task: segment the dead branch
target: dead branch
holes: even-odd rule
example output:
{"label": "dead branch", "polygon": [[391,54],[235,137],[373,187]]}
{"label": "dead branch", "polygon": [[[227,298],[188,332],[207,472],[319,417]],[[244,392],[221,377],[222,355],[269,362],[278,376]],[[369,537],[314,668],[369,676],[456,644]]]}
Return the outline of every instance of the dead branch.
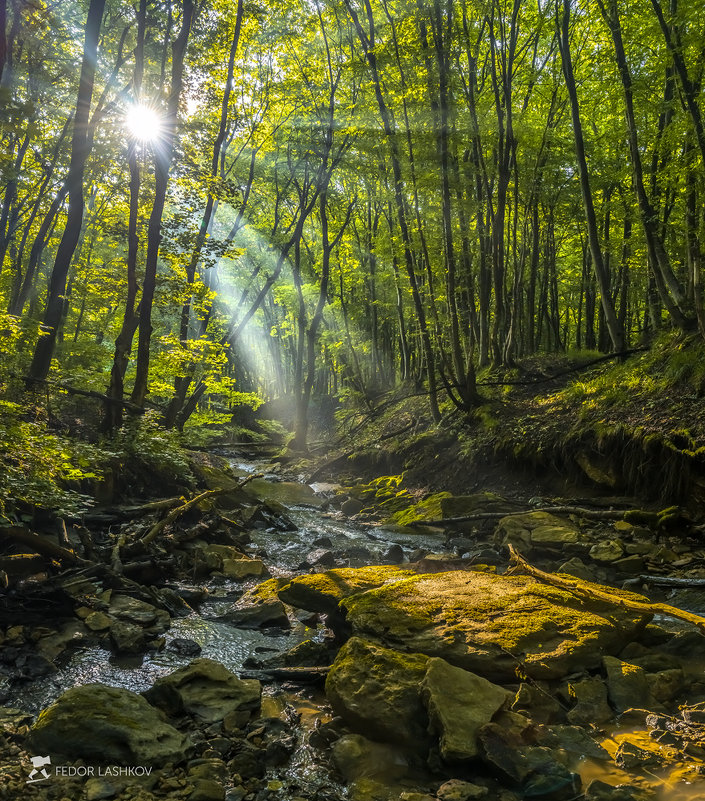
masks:
{"label": "dead branch", "polygon": [[52,541],[19,526],[9,526],[0,528],[0,536],[4,535],[15,541],[29,548],[34,552],[52,559],[64,562],[68,562],[79,565],[89,564],[84,559],[79,556],[73,551],[53,543]]}
{"label": "dead branch", "polygon": [[147,545],[153,541],[167,526],[174,522],[185,513],[205,499],[240,489],[250,481],[256,478],[262,478],[264,474],[256,473],[248,476],[232,486],[210,490],[206,491],[195,496],[180,506],[173,509],[162,519],[153,525],[149,531],[142,537],[140,541],[143,545]]}
{"label": "dead branch", "polygon": [[512,560],[518,568],[539,580],[565,590],[585,599],[602,601],[624,609],[651,615],[656,614],[663,614],[693,624],[701,633],[705,635],[705,618],[695,614],[661,603],[640,602],[622,596],[608,590],[599,589],[596,585],[578,579],[561,576],[545,572],[529,564],[510,543],[509,548]]}
{"label": "dead branch", "polygon": [[411,526],[442,526],[450,524],[479,520],[488,520],[514,516],[518,516],[534,512],[544,512],[556,514],[573,514],[590,519],[601,520],[623,520],[625,510],[592,510],[581,507],[571,506],[555,506],[553,507],[540,507],[514,512],[489,512],[477,513],[461,516],[417,521],[407,524]]}

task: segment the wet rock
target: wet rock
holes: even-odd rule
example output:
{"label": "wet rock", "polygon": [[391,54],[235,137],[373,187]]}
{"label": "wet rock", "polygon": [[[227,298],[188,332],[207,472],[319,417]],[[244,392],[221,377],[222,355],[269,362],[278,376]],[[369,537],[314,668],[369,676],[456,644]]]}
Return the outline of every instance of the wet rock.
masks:
{"label": "wet rock", "polygon": [[472,801],[487,797],[490,790],[486,787],[457,779],[451,779],[440,786],[436,794],[439,801]]}
{"label": "wet rock", "polygon": [[516,693],[511,709],[517,712],[526,711],[535,722],[542,724],[565,719],[566,712],[561,704],[547,688],[537,683],[532,684],[526,683],[521,683]]}
{"label": "wet rock", "polygon": [[17,708],[11,707],[0,707],[0,731],[5,731],[14,730],[20,726],[32,723],[33,715]]}
{"label": "wet rock", "polygon": [[333,763],[346,782],[353,782],[363,778],[382,778],[386,780],[394,780],[402,777],[408,772],[408,762],[400,751],[388,745],[373,742],[358,734],[347,734],[339,738],[332,746]]}
{"label": "wet rock", "polygon": [[114,649],[117,653],[128,654],[135,654],[140,653],[146,649],[147,645],[147,639],[144,630],[141,626],[120,620],[114,620],[110,627],[110,636]]}
{"label": "wet rock", "polygon": [[448,546],[454,550],[457,555],[461,556],[476,548],[476,541],[467,537],[464,537],[456,537],[449,539]]}
{"label": "wet rock", "polygon": [[516,504],[492,492],[482,492],[474,494],[454,496],[452,495],[440,498],[441,517],[446,518],[457,517],[480,513],[508,513],[516,509]]}
{"label": "wet rock", "polygon": [[639,788],[626,785],[620,785],[614,786],[598,780],[593,780],[589,785],[585,794],[585,801],[655,801],[656,795],[652,791],[644,790]]}
{"label": "wet rock", "polygon": [[404,560],[404,552],[401,546],[397,543],[393,544],[382,554],[381,559],[382,564],[401,564]]}
{"label": "wet rock", "polygon": [[596,579],[595,572],[587,566],[584,563],[579,557],[574,557],[560,565],[557,571],[559,573],[570,575],[574,577],[588,581],[593,581]]}
{"label": "wet rock", "polygon": [[262,755],[262,750],[246,742],[242,742],[239,750],[228,763],[228,768],[231,774],[239,774],[244,780],[264,777],[266,770],[266,765]]}
{"label": "wet rock", "polygon": [[322,536],[313,540],[312,544],[317,547],[322,548],[332,548],[332,542],[328,536]]}
{"label": "wet rock", "polygon": [[536,744],[557,750],[561,750],[582,757],[589,757],[594,759],[603,760],[609,759],[609,754],[605,749],[592,739],[585,729],[579,726],[561,725],[548,726],[542,725],[535,728]]}
{"label": "wet rock", "polygon": [[630,708],[641,706],[649,707],[651,700],[648,683],[645,672],[642,668],[607,655],[603,660],[603,665],[607,676],[606,680],[609,700],[616,713],[621,713]]}
{"label": "wet rock", "polygon": [[246,628],[274,627],[283,628],[291,628],[286,606],[278,597],[278,590],[289,582],[285,579],[273,578],[263,582],[245,593],[232,608],[218,619],[239,627]]}
{"label": "wet rock", "polygon": [[166,676],[159,678],[152,687],[143,694],[148,701],[171,715],[176,715],[186,713],[204,722],[211,723],[222,720],[228,713],[257,710],[260,703],[261,686],[258,680],[242,680],[219,663],[211,659],[201,658],[193,661],[188,665]]}
{"label": "wet rock", "polygon": [[142,626],[148,626],[154,623],[160,618],[164,619],[164,615],[168,624],[169,616],[154,606],[143,601],[128,596],[118,595],[114,595],[111,600],[109,610],[111,616]]}
{"label": "wet rock", "polygon": [[663,764],[664,758],[660,750],[660,746],[655,744],[653,748],[647,748],[641,747],[635,743],[625,740],[618,747],[614,757],[614,760],[618,767],[628,770],[646,768],[654,768]]}
{"label": "wet rock", "polygon": [[189,657],[198,656],[202,650],[202,646],[194,640],[186,638],[178,638],[178,637],[171,640],[167,645],[167,649],[180,655]]}
{"label": "wet rock", "polygon": [[612,539],[613,540],[602,540],[591,547],[589,551],[589,556],[595,561],[603,563],[612,563],[621,558],[624,554],[624,549],[621,541]]}
{"label": "wet rock", "polygon": [[264,661],[263,666],[283,666],[310,667],[330,665],[334,655],[334,650],[330,644],[313,640],[305,640],[283,653]]}
{"label": "wet rock", "polygon": [[[514,679],[517,660],[531,678],[558,678],[575,670],[599,666],[602,653],[615,653],[638,634],[650,617],[605,602],[579,599],[572,593],[540,583],[527,576],[504,576],[474,571],[452,571],[443,573],[414,575],[362,593],[343,598],[341,605],[355,634],[412,652],[442,657],[451,663],[493,680]],[[337,590],[336,598],[342,593],[335,584],[330,592]]]}
{"label": "wet rock", "polygon": [[482,728],[479,735],[483,760],[497,773],[507,781],[519,787],[526,797],[546,797],[560,801],[574,798],[578,793],[581,779],[556,758],[552,749],[538,746],[528,746],[517,741],[516,735],[506,732],[497,723],[490,723]]}
{"label": "wet rock", "polygon": [[30,741],[35,753],[60,754],[75,759],[97,760],[101,762],[123,764],[151,764],[162,765],[166,762],[178,762],[185,758],[189,743],[186,737],[164,721],[160,713],[142,697],[130,691],[97,684],[89,684],[70,689],[63,694],[49,707],[41,712],[30,733]]}
{"label": "wet rock", "polygon": [[575,700],[575,705],[567,714],[568,722],[575,724],[582,724],[601,723],[611,719],[614,715],[607,701],[607,688],[601,679],[597,677],[591,677],[569,684],[567,689],[569,697]]}
{"label": "wet rock", "polygon": [[478,753],[477,735],[482,726],[490,722],[494,714],[501,708],[508,705],[512,697],[511,693],[479,676],[451,665],[442,659],[430,658],[422,684],[422,696],[428,711],[430,724],[429,731],[439,737],[440,756],[447,762],[465,761],[476,757]]}
{"label": "wet rock", "polygon": [[110,627],[114,620],[110,616],[100,611],[92,611],[84,619],[85,626],[92,631],[97,632],[104,631],[110,628]]}
{"label": "wet rock", "polygon": [[15,661],[15,668],[19,678],[28,679],[32,680],[47,675],[56,671],[56,666],[49,660],[40,654],[33,652],[24,652],[19,655]]}
{"label": "wet rock", "polygon": [[311,566],[317,566],[332,567],[335,563],[335,557],[332,551],[323,548],[319,548],[310,552],[306,557],[305,564]]}
{"label": "wet rock", "polygon": [[341,648],[326,680],[326,694],[334,709],[352,728],[384,742],[402,743],[416,750],[427,748],[427,715],[421,699],[420,686],[425,674],[428,658],[419,654],[403,654],[354,637]]}
{"label": "wet rock", "polygon": [[278,595],[281,600],[295,607],[317,612],[328,613],[335,612],[340,601],[347,596],[380,586],[386,583],[414,575],[413,571],[405,570],[392,566],[371,566],[356,568],[338,568],[322,573],[300,576],[293,579],[279,590]]}

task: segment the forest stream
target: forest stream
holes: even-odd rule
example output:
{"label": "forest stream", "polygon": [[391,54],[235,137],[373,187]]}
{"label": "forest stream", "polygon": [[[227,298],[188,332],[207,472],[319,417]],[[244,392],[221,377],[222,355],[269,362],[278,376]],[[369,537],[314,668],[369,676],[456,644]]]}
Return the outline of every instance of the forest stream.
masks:
{"label": "forest stream", "polygon": [[[462,538],[441,527],[398,527],[349,516],[339,509],[349,497],[340,485],[279,476],[269,463],[230,456],[223,463],[233,480],[248,479],[248,493],[268,512],[249,525],[242,556],[249,566],[264,564],[270,577],[228,578],[225,561],[211,575],[166,582],[171,591],[190,604],[165,623],[164,640],[148,650],[84,636],[101,612],[80,607],[61,633],[25,630],[25,639],[52,642],[52,636],[74,641],[74,647],[57,651],[55,671],[32,670],[5,671],[0,725],[7,747],[0,750],[1,798],[82,799],[159,797],[259,801],[266,799],[457,801],[478,798],[690,801],[705,794],[703,646],[693,625],[658,612],[650,623],[624,611],[600,612],[601,632],[584,631],[595,624],[582,617],[594,600],[575,607],[548,587],[533,596],[556,605],[561,618],[577,614],[575,626],[559,636],[577,639],[569,649],[554,648],[558,624],[547,619],[539,627],[545,658],[534,660],[527,645],[520,660],[506,647],[488,674],[484,657],[493,650],[489,641],[473,663],[484,677],[452,665],[468,666],[450,641],[462,634],[445,633],[440,652],[431,639],[419,640],[413,624],[397,636],[389,619],[371,642],[360,638],[331,607],[327,580],[339,584],[353,628],[360,635],[378,607],[361,616],[354,599],[388,591],[376,604],[394,603],[389,588],[426,580],[428,594],[450,592],[460,575],[464,591],[497,592],[513,627],[524,613],[522,600],[481,582],[500,581],[509,561],[491,525]],[[66,701],[77,689],[98,684],[145,694],[190,741],[187,770],[145,755],[157,771],[125,783],[87,772],[91,757],[65,717],[93,716],[99,700]],[[50,753],[57,724],[83,755],[53,785],[26,784],[26,739]],[[580,528],[531,511],[520,518],[524,527],[532,514],[543,525],[531,531],[540,565],[553,547],[579,553]],[[149,624],[158,610],[134,598],[121,608],[112,594],[107,617]],[[601,540],[591,528],[594,578],[615,584],[616,570],[594,548],[617,548],[614,532]],[[696,613],[705,608],[705,593],[679,589],[670,601]],[[646,553],[644,530],[618,527],[624,551]],[[227,712],[235,684],[257,686],[257,698]],[[507,545],[518,518],[510,515],[499,521]],[[676,562],[700,564],[701,554],[681,548]],[[500,613],[484,609],[482,631],[492,630]],[[33,717],[59,699],[43,730]],[[89,722],[84,736],[105,740],[106,733]],[[7,629],[4,662],[12,652],[13,630]],[[283,600],[302,600],[286,607],[266,587],[280,589]],[[615,645],[607,628],[616,625],[623,641]],[[455,614],[449,605],[441,610],[443,625]],[[225,553],[230,546],[214,544],[211,551]],[[390,572],[370,581],[371,570]],[[483,498],[497,504],[499,496],[485,493]],[[379,646],[390,643],[408,654]],[[190,703],[183,688],[193,686]]]}

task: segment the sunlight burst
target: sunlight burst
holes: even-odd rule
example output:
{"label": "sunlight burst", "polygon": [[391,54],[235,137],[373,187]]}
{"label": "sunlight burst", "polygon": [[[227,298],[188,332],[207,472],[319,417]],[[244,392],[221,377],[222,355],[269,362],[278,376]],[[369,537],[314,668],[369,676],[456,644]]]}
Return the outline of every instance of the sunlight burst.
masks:
{"label": "sunlight burst", "polygon": [[162,118],[154,109],[148,106],[139,104],[136,104],[129,107],[125,118],[125,126],[132,137],[143,142],[154,142],[161,136],[163,128]]}

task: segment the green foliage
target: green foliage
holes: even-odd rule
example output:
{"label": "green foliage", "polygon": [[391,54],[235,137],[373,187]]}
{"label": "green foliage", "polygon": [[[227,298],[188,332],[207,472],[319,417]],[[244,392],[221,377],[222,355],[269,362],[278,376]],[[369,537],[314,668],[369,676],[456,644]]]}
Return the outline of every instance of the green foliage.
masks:
{"label": "green foliage", "polygon": [[0,517],[6,519],[18,514],[29,512],[35,507],[50,510],[61,517],[77,516],[92,505],[93,498],[83,490],[91,482],[100,479],[102,468],[114,454],[94,445],[49,431],[44,422],[27,419],[23,405],[0,399]]}

